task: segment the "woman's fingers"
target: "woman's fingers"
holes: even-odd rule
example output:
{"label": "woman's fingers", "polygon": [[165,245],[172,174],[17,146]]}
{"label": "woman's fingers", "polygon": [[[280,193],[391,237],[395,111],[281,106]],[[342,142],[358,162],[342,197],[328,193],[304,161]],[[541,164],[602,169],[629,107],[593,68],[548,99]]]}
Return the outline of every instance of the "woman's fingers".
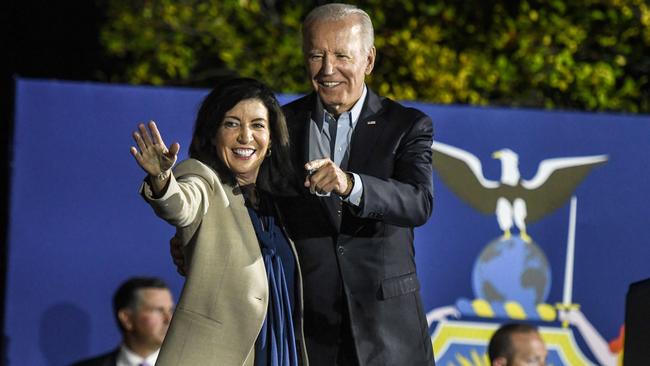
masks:
{"label": "woman's fingers", "polygon": [[150,121],[149,124],[149,128],[151,132],[153,144],[159,144],[164,147],[165,145],[158,129],[154,121]]}
{"label": "woman's fingers", "polygon": [[169,149],[169,152],[175,156],[177,155],[180,150],[180,144],[176,142],[171,145]]}
{"label": "woman's fingers", "polygon": [[148,149],[148,148],[142,138],[140,133],[136,131],[134,131],[132,136],[138,147],[140,151],[140,153],[142,153]]}
{"label": "woman's fingers", "polygon": [[130,147],[130,152],[134,157],[137,161],[139,158],[139,156],[137,148],[133,146]]}
{"label": "woman's fingers", "polygon": [[138,124],[137,130],[133,132],[133,138],[136,143],[137,147],[131,146],[130,151],[140,166],[150,174],[157,174],[162,171],[172,168],[176,161],[178,152],[181,146],[177,143],[172,144],[169,149],[166,147],[158,129],[154,121],[149,121],[146,125],[143,123]]}
{"label": "woman's fingers", "polygon": [[133,137],[137,144],[141,154],[149,153],[149,149],[154,149],[151,151],[158,155],[167,153],[167,149],[154,121],[150,121],[146,127],[144,123],[137,124],[138,131],[133,132]]}
{"label": "woman's fingers", "polygon": [[153,146],[154,144],[150,135],[149,131],[147,131],[147,127],[142,123],[138,125],[138,126],[140,133],[141,136],[147,146]]}

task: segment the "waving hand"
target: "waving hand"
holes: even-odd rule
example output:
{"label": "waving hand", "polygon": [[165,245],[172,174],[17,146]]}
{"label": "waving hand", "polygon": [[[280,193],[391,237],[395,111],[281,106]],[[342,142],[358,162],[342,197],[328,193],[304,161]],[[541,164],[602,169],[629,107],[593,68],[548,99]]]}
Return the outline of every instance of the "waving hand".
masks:
{"label": "waving hand", "polygon": [[138,131],[133,131],[133,136],[138,148],[132,146],[130,150],[139,166],[153,178],[155,191],[160,191],[166,184],[171,173],[171,169],[176,161],[180,146],[177,142],[173,144],[168,149],[163,140],[154,121],[148,122],[148,128],[142,123],[138,125]]}

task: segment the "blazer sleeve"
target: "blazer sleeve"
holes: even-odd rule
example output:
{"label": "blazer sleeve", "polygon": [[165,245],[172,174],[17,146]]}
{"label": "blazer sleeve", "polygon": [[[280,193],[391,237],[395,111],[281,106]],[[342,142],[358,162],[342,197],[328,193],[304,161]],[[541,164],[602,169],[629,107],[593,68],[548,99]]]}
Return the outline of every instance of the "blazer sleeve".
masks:
{"label": "blazer sleeve", "polygon": [[359,174],[363,185],[363,192],[361,208],[351,210],[358,217],[380,220],[388,224],[407,227],[413,227],[423,225],[431,215],[433,204],[432,169],[432,154],[431,147],[433,139],[433,127],[431,119],[422,112],[417,111],[416,117],[410,127],[401,138],[394,153],[379,159],[379,163],[393,165],[392,174],[387,177],[379,177],[367,174]]}
{"label": "blazer sleeve", "polygon": [[150,204],[157,216],[179,228],[186,227],[201,220],[209,208],[210,202],[210,197],[216,194],[223,200],[227,200],[225,193],[214,171],[210,168],[197,160],[189,159],[181,163],[175,168],[166,191],[162,197],[154,198],[149,182],[145,180],[142,185],[140,192],[146,202]]}

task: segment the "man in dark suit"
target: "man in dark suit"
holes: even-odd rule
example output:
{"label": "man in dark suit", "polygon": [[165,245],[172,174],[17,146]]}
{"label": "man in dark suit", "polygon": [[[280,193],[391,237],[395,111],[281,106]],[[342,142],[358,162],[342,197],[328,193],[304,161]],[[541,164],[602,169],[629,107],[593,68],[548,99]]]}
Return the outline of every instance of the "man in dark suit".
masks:
{"label": "man in dark suit", "polygon": [[116,320],[122,334],[122,343],[117,349],[102,355],[76,363],[72,366],[153,366],[156,361],[158,354],[169,325],[173,311],[174,305],[171,293],[167,285],[159,279],[150,277],[134,277],[123,283],[117,290],[113,298],[113,309]]}
{"label": "man in dark suit", "polygon": [[624,349],[623,362],[624,366],[650,365],[650,351],[648,347],[650,343],[650,278],[644,280],[632,283],[629,287],[626,298],[625,325]]}
{"label": "man in dark suit", "polygon": [[303,23],[303,53],[314,92],[285,106],[292,147],[292,159],[296,167],[305,168],[300,197],[281,199],[279,203],[292,237],[296,244],[304,278],[305,334],[311,365],[352,365],[403,366],[434,365],[432,346],[420,295],[414,257],[413,228],[426,222],[432,211],[431,145],[433,133],[432,122],[424,113],[379,96],[365,85],[365,76],[371,74],[376,56],[372,23],[365,12],[353,6],[341,4],[328,4],[312,10]]}

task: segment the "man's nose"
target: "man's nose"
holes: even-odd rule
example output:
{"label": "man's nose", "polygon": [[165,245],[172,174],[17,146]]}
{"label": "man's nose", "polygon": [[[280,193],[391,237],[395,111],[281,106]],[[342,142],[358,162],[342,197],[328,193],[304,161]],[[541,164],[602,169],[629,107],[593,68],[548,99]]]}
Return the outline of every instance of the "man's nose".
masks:
{"label": "man's nose", "polygon": [[334,70],[334,58],[329,56],[325,56],[324,58],[323,56],[323,63],[321,69],[322,74],[326,75],[330,75],[333,74]]}

